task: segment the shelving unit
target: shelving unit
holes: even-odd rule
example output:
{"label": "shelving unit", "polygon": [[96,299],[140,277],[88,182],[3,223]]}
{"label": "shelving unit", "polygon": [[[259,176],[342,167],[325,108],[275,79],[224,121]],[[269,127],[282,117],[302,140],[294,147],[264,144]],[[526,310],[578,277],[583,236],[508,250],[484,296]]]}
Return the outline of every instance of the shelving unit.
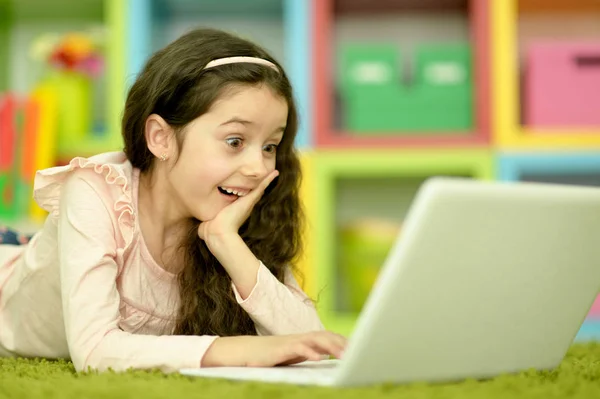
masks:
{"label": "shelving unit", "polygon": [[[340,303],[340,291],[343,285],[340,275],[338,256],[339,244],[339,219],[349,221],[354,217],[362,215],[367,217],[386,218],[401,222],[420,182],[430,176],[437,175],[468,176],[480,179],[490,179],[494,176],[492,152],[482,150],[390,150],[386,151],[366,150],[321,151],[314,160],[315,191],[318,195],[315,212],[316,222],[314,227],[315,245],[314,269],[315,275],[315,284],[318,294],[318,307],[328,328],[345,334],[350,332],[357,316],[356,312],[345,311],[346,305]],[[338,190],[340,183],[345,184],[348,195],[341,199]],[[374,186],[382,190],[373,191]],[[393,186],[389,185],[389,181],[394,181]]]}
{"label": "shelving unit", "polygon": [[298,273],[296,275],[296,279],[310,298],[315,299],[317,295],[316,287],[314,262],[316,238],[313,233],[316,226],[316,202],[319,200],[315,194],[316,187],[315,170],[315,155],[313,151],[308,150],[301,153],[302,179],[300,194],[301,197],[303,210],[305,215],[303,237],[304,250],[300,255],[297,264]]}
{"label": "shelving unit", "polygon": [[544,182],[562,184],[572,184],[594,186],[600,186],[600,151],[572,152],[565,152],[539,153],[530,151],[521,153],[502,153],[498,155],[498,179],[505,181],[523,181]]}
{"label": "shelving unit", "polygon": [[119,118],[122,111],[124,92],[125,48],[123,44],[125,22],[127,18],[125,3],[118,0],[87,0],[75,2],[64,0],[54,0],[50,2],[42,2],[34,0],[0,0],[0,60],[0,91],[10,91],[18,95],[27,95],[35,81],[41,77],[41,68],[28,58],[32,40],[41,34],[66,32],[94,27],[105,28],[108,33],[106,44],[104,83],[97,86],[105,90],[99,104],[104,113],[98,117],[102,126],[96,132],[90,132],[81,140],[65,142],[57,148],[57,159],[62,160],[69,159],[75,156],[88,156],[100,152],[118,149],[121,145],[120,124]]}

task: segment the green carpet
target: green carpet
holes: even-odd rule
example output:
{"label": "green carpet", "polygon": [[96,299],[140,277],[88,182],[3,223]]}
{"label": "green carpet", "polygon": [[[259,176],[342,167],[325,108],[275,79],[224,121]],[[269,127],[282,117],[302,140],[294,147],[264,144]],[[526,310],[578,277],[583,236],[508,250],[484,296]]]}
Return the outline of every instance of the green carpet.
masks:
{"label": "green carpet", "polygon": [[[212,398],[314,398],[337,398],[340,394],[339,389],[303,387],[187,378],[177,374],[165,375],[158,372],[130,372],[122,374],[110,373],[76,374],[70,362],[62,361],[33,360],[0,358],[0,398],[50,399],[55,398],[101,398],[105,399],[128,398]],[[403,399],[416,398],[479,398],[493,399],[498,398],[600,398],[600,343],[579,343],[573,345],[558,370],[542,372],[530,371],[514,375],[503,375],[494,379],[480,382],[471,380],[458,383],[433,385],[421,384],[344,389],[343,397],[361,399],[398,397]]]}

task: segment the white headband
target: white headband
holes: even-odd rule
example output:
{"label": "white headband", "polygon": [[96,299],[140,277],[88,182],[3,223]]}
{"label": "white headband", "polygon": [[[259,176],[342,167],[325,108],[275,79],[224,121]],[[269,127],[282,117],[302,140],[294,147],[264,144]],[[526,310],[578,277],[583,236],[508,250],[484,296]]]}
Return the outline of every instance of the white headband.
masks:
{"label": "white headband", "polygon": [[280,71],[277,66],[271,62],[267,60],[260,58],[255,57],[239,56],[229,57],[217,59],[210,61],[203,69],[207,69],[218,66],[223,65],[235,63],[252,63],[267,66],[273,69],[278,72]]}

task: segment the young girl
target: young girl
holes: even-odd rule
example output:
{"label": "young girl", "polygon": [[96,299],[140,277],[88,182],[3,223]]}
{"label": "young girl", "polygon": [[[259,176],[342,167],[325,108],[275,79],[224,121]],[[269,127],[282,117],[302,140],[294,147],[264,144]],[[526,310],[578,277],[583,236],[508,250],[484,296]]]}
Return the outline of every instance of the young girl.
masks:
{"label": "young girl", "polygon": [[0,245],[0,356],[71,358],[77,370],[112,370],[159,368],[168,372],[185,367],[234,366],[270,366],[341,355],[346,339],[324,330],[313,305],[294,280],[291,264],[300,248],[299,163],[293,147],[297,126],[297,116],[290,84],[281,66],[260,47],[217,30],[202,29],[190,32],[156,53],[148,62],[127,96],[122,123],[125,151],[74,159],[66,166],[37,171],[33,198],[50,213],[43,227],[26,245]]}

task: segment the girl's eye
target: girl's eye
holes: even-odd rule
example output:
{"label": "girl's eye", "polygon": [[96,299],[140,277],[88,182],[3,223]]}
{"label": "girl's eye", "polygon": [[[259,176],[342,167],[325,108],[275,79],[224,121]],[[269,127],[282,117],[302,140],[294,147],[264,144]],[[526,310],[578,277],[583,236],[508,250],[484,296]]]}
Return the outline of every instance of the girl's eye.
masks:
{"label": "girl's eye", "polygon": [[277,145],[275,144],[269,144],[264,147],[264,150],[268,153],[275,153],[277,149]]}
{"label": "girl's eye", "polygon": [[240,148],[242,145],[242,139],[238,138],[229,138],[231,139],[227,139],[226,141],[229,146],[233,148]]}

